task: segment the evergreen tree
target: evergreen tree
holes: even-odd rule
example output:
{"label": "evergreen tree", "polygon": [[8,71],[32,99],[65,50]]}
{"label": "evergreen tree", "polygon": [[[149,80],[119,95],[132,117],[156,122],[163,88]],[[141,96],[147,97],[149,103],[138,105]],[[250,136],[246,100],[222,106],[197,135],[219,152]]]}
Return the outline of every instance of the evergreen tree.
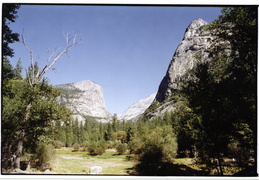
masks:
{"label": "evergreen tree", "polygon": [[18,79],[22,79],[22,73],[21,75],[22,71],[22,67],[21,60],[20,58],[17,63],[15,68],[14,69],[14,76]]}
{"label": "evergreen tree", "polygon": [[[257,31],[257,7],[231,7],[222,9],[223,14],[207,28],[212,30],[215,39],[211,49],[211,61],[198,65],[191,74],[193,77],[183,91],[186,95],[190,107],[196,115],[200,117],[196,133],[196,144],[199,151],[199,155],[205,159],[212,158],[217,158],[219,163],[219,173],[223,175],[221,164],[221,154],[226,155],[228,151],[228,146],[233,140],[237,140],[242,147],[256,154],[256,128],[257,123],[256,118],[256,86],[257,82],[256,78],[257,70],[257,41],[254,37]],[[226,48],[230,48],[231,52],[227,51]]]}
{"label": "evergreen tree", "polygon": [[14,42],[19,41],[19,34],[17,33],[13,33],[11,29],[7,26],[11,23],[15,22],[15,21],[18,16],[15,14],[17,14],[17,10],[21,7],[19,6],[21,5],[4,3],[2,7],[2,11],[3,19],[2,17],[3,22],[2,27],[3,38],[2,47],[2,52],[4,57],[8,56],[13,57],[14,53],[13,49],[9,47],[9,44]]}
{"label": "evergreen tree", "polygon": [[114,114],[112,118],[112,127],[114,132],[117,132],[118,125],[118,121],[117,114]]}

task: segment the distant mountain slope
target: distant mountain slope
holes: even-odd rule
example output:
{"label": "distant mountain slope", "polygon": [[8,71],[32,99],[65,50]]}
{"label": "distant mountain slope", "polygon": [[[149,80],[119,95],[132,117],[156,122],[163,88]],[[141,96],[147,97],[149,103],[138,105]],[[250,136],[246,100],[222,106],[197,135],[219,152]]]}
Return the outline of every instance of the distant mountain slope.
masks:
{"label": "distant mountain slope", "polygon": [[174,92],[180,89],[180,84],[185,82],[186,78],[186,73],[194,67],[200,61],[204,62],[209,60],[209,54],[207,51],[210,46],[210,42],[213,38],[210,32],[201,28],[209,23],[199,18],[191,22],[187,28],[184,35],[183,39],[177,48],[172,58],[165,76],[162,80],[158,89],[157,95],[156,95],[155,99],[150,107],[143,116],[148,117],[152,117],[160,115],[167,110],[170,111],[174,110],[174,103],[170,98]]}
{"label": "distant mountain slope", "polygon": [[96,83],[93,82],[89,80],[85,81],[75,83],[63,84],[55,86],[55,87],[61,90],[62,94],[58,101],[59,101],[60,104],[64,104],[74,112],[73,117],[78,119],[80,121],[85,121],[86,117],[93,117],[98,121],[104,122],[108,122],[111,118],[111,116],[109,112],[107,112],[105,105],[102,87]]}
{"label": "distant mountain slope", "polygon": [[136,120],[139,115],[140,115],[150,106],[154,99],[156,95],[156,93],[154,93],[145,98],[140,100],[136,103],[132,105],[128,108],[120,115],[117,117],[122,120],[124,120],[122,119],[127,120]]}

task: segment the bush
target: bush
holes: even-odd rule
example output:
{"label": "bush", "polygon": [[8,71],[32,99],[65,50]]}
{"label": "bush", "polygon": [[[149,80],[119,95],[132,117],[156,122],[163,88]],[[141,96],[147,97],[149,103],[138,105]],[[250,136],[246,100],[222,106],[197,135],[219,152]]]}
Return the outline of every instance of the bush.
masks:
{"label": "bush", "polygon": [[115,145],[115,142],[113,141],[107,141],[107,147],[108,149],[112,149]]}
{"label": "bush", "polygon": [[127,133],[124,131],[118,131],[116,137],[118,138],[116,139],[123,143],[125,143],[127,139]]}
{"label": "bush", "polygon": [[83,151],[87,151],[87,147],[89,146],[89,142],[87,141],[86,141],[82,143],[81,146],[82,148],[83,146]]}
{"label": "bush", "polygon": [[125,143],[121,144],[123,143],[121,143],[117,145],[116,148],[117,151],[119,155],[121,155],[125,153],[127,149],[127,144]]}
{"label": "bush", "polygon": [[129,142],[129,149],[131,154],[140,154],[141,152],[142,147],[143,145],[143,141],[139,138],[134,138],[133,140]]}
{"label": "bush", "polygon": [[107,146],[105,142],[103,141],[97,141],[99,142],[94,142],[90,143],[88,147],[88,151],[90,155],[102,155],[105,151]]}
{"label": "bush", "polygon": [[54,147],[55,148],[59,149],[64,146],[64,142],[63,144],[61,141],[56,140],[52,142],[52,144]]}
{"label": "bush", "polygon": [[44,170],[52,168],[51,167],[51,161],[54,159],[55,155],[54,147],[50,144],[40,144],[37,150],[37,154],[36,155],[39,163],[40,169],[44,171]]}
{"label": "bush", "polygon": [[172,158],[176,156],[177,148],[177,141],[176,137],[173,132],[171,126],[164,126],[160,127],[157,127],[153,129],[149,129],[145,134],[143,134],[139,137],[132,140],[129,144],[130,153],[132,153],[138,156],[139,160],[144,163],[154,163],[167,162],[171,161]]}
{"label": "bush", "polygon": [[144,144],[140,149],[141,154],[140,159],[140,161],[153,163],[156,162],[169,162],[170,160],[176,156],[177,148],[177,140],[172,130],[172,126],[165,126],[161,127],[158,127],[153,130],[143,138]]}
{"label": "bush", "polygon": [[76,142],[73,146],[73,148],[76,152],[77,151],[80,149],[80,145],[77,143]]}

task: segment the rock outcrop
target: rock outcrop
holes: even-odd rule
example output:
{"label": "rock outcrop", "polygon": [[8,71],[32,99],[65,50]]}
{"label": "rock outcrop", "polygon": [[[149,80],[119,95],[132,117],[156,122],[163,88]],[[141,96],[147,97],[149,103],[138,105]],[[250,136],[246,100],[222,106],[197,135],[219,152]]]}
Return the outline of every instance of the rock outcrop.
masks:
{"label": "rock outcrop", "polygon": [[89,174],[93,175],[94,174],[102,174],[102,167],[98,166],[92,166],[91,168],[90,166],[89,173]]}
{"label": "rock outcrop", "polygon": [[117,117],[121,120],[130,120],[134,121],[135,120],[142,114],[143,114],[146,109],[150,106],[154,99],[157,93],[154,93],[145,98],[140,100],[136,103],[132,105],[128,108],[120,115]]}
{"label": "rock outcrop", "polygon": [[[207,51],[210,46],[210,42],[212,39],[211,33],[203,28],[205,26],[209,23],[199,18],[191,22],[187,28],[184,35],[183,39],[177,48],[172,58],[165,76],[161,82],[159,87],[158,92],[153,103],[152,103],[154,108],[154,104],[160,104],[158,109],[150,113],[146,116],[150,117],[158,115],[162,110],[165,111],[165,108],[169,108],[172,110],[173,102],[169,100],[170,96],[176,91],[180,89],[180,84],[186,80],[186,73],[194,67],[199,61],[206,62],[209,58],[209,54]],[[161,106],[166,106],[162,109]],[[171,104],[168,106],[165,104]]]}
{"label": "rock outcrop", "polygon": [[96,83],[88,80],[86,81],[79,82],[75,83],[65,84],[54,86],[60,90],[61,90],[62,94],[59,98],[58,100],[60,104],[64,104],[65,105],[73,111],[73,117],[78,119],[80,121],[85,121],[86,117],[94,117],[97,121],[102,122],[108,122],[111,118],[111,114],[106,110],[103,93],[102,87]]}

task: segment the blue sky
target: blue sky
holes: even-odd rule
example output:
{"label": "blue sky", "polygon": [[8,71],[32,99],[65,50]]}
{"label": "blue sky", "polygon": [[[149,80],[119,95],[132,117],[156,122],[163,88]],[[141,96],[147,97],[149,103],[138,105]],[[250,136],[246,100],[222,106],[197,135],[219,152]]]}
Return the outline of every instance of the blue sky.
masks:
{"label": "blue sky", "polygon": [[[166,72],[175,50],[182,39],[186,28],[193,19],[201,18],[209,22],[213,21],[220,13],[221,8],[215,7],[199,7],[161,6],[93,6],[41,5],[23,5],[18,11],[18,18],[10,26],[13,31],[24,35],[27,44],[33,51],[34,57],[38,62],[41,67],[45,66],[49,56],[48,49],[53,49],[65,46],[65,39],[63,35],[65,33],[77,34],[81,36],[81,43],[75,46],[68,55],[63,56],[55,65],[55,71],[48,71],[45,75],[50,81],[52,85],[76,82],[87,80],[91,80],[102,86],[104,93],[105,103],[108,111],[113,114],[116,113],[120,114],[128,107],[139,100],[157,91],[160,83]],[[30,61],[28,52],[22,44],[17,42],[11,45],[15,52],[15,56],[10,60],[14,67],[20,57],[21,58],[23,66],[27,67]]]}

